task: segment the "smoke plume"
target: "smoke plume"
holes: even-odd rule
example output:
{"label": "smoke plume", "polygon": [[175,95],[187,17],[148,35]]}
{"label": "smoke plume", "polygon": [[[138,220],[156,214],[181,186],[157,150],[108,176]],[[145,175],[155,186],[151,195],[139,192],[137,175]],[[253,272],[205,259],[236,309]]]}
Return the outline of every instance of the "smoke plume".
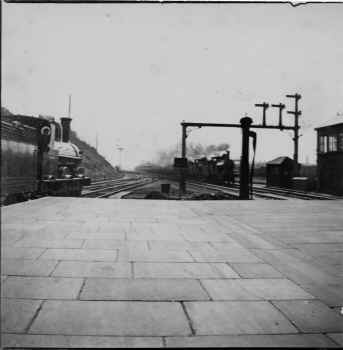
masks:
{"label": "smoke plume", "polygon": [[[211,156],[217,152],[229,150],[230,146],[228,143],[221,143],[217,145],[212,144],[205,146],[199,143],[195,144],[189,143],[187,146],[187,158],[191,158],[196,159],[205,156]],[[158,151],[156,159],[153,163],[163,167],[170,166],[174,163],[174,157],[180,157],[180,153],[176,147],[172,149],[167,149]]]}

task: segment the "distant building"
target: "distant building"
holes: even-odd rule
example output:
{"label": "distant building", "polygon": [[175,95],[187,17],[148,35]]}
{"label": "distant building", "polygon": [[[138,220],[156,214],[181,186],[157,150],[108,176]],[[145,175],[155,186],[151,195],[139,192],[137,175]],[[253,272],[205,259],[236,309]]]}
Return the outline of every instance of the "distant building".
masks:
{"label": "distant building", "polygon": [[295,168],[295,163],[292,159],[288,157],[283,156],[274,159],[266,163],[266,174],[267,186],[290,187],[292,187],[292,178],[294,174]]}
{"label": "distant building", "polygon": [[343,195],[343,122],[316,128],[317,134],[317,175],[319,183],[319,190],[323,192],[340,195]]}

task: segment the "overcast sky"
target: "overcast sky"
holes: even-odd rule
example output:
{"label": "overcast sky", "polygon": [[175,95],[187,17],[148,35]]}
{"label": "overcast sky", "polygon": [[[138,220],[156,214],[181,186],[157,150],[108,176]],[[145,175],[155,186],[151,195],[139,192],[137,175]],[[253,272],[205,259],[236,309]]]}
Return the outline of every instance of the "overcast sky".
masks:
{"label": "overcast sky", "polygon": [[[153,159],[157,150],[173,147],[180,142],[180,121],[219,122],[237,123],[246,112],[257,123],[261,121],[261,112],[253,104],[265,101],[271,103],[284,102],[290,111],[294,104],[284,96],[297,92],[303,97],[299,104],[303,114],[301,118],[300,161],[315,161],[316,136],[313,128],[330,120],[337,120],[337,113],[343,113],[343,4],[321,4],[292,7],[287,4],[82,4],[9,4],[3,2],[2,47],[2,104],[13,112],[31,115],[46,114],[58,117],[67,115],[68,95],[72,94],[72,126],[81,138],[95,146],[96,132],[99,136],[99,151],[114,164],[118,163],[117,145],[123,146],[123,167],[133,167],[141,162]],[[288,132],[258,130],[257,160],[268,160],[281,155],[293,156],[292,134]],[[207,144],[230,143],[233,158],[239,158],[241,146],[240,129],[222,129],[204,128],[192,132],[187,141]],[[277,123],[277,111],[269,108],[267,121]],[[285,113],[285,119],[290,125],[293,118]]]}

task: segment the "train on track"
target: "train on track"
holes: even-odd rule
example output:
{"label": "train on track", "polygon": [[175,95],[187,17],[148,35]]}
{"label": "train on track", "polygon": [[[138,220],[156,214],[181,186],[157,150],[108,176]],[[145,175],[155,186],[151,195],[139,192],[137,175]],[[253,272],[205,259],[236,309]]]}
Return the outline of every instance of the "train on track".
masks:
{"label": "train on track", "polygon": [[[212,183],[220,185],[229,185],[235,183],[235,180],[239,178],[239,161],[230,159],[230,152],[226,150],[207,156],[199,156],[195,158],[188,157],[187,162],[187,169],[184,170],[188,179],[198,180]],[[171,179],[178,180],[180,174],[180,170],[175,163],[174,166],[161,166],[151,163],[147,163],[139,166],[136,169],[139,173],[155,175]]]}
{"label": "train on track", "polygon": [[71,118],[61,118],[61,123],[56,122],[53,117],[37,117],[21,115],[6,114],[2,113],[1,118],[1,204],[7,204],[44,195],[77,196],[81,195],[82,187],[90,184],[90,178],[86,177],[84,170],[81,166],[82,154],[78,147],[69,141]]}
{"label": "train on track", "polygon": [[189,159],[187,169],[188,167],[187,174],[189,177],[198,179],[217,184],[229,185],[235,183],[235,178],[237,174],[235,170],[237,168],[234,161],[230,157],[230,151],[222,151],[217,154],[215,154],[208,156],[203,156],[196,159]]}

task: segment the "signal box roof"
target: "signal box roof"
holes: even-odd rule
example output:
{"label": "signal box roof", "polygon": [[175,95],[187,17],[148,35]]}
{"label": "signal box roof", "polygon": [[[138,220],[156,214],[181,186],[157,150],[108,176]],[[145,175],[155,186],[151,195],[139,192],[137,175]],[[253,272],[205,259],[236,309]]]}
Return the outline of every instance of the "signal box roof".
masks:
{"label": "signal box roof", "polygon": [[328,125],[322,126],[315,128],[315,130],[322,130],[326,128],[342,128],[343,126],[343,122],[339,123],[337,123]]}
{"label": "signal box roof", "polygon": [[266,163],[268,165],[280,165],[284,163],[285,162],[293,161],[292,159],[286,156],[283,156],[276,158]]}
{"label": "signal box roof", "polygon": [[321,129],[329,127],[334,127],[332,128],[338,127],[342,127],[343,125],[343,116],[341,113],[337,113],[335,116],[331,116],[327,118],[325,119],[327,120],[323,120],[316,125],[315,130]]}

